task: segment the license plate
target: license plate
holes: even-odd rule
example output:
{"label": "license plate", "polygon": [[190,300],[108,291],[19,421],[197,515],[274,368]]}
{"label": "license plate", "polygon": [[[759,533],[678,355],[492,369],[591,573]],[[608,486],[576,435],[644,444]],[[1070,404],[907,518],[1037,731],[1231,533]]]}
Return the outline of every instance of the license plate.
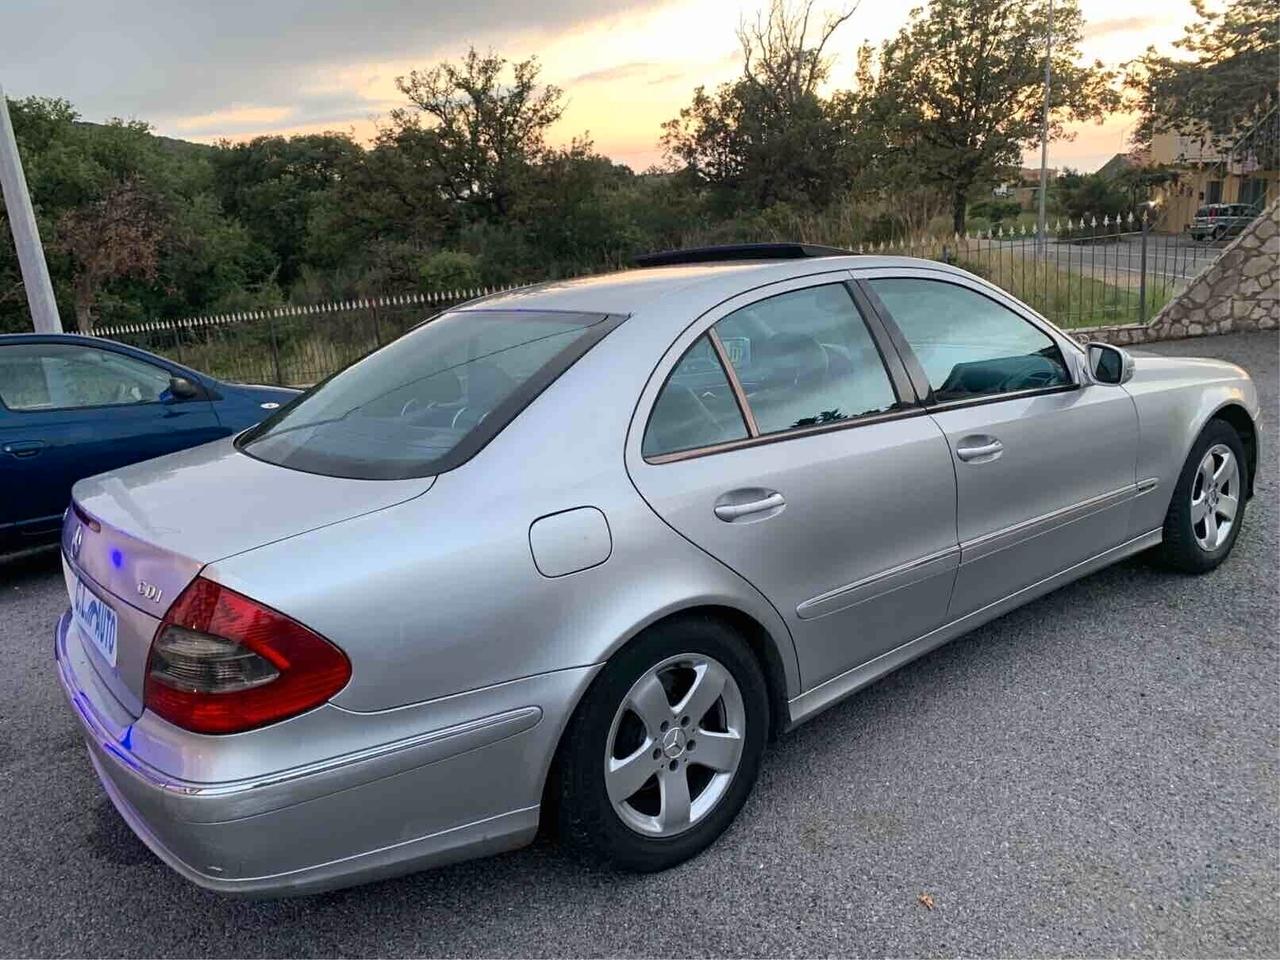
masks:
{"label": "license plate", "polygon": [[77,579],[73,599],[73,617],[82,634],[88,638],[107,662],[114,668],[117,661],[117,616],[114,610]]}

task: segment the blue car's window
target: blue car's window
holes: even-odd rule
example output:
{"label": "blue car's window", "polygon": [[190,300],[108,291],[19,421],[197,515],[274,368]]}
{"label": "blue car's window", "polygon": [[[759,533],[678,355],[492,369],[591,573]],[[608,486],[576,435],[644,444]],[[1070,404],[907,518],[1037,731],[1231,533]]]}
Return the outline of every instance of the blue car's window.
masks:
{"label": "blue car's window", "polygon": [[132,357],[99,348],[61,343],[21,343],[0,347],[0,400],[11,410],[32,411],[157,402],[170,385],[170,375],[168,371]]}
{"label": "blue car's window", "polygon": [[615,318],[570,312],[474,310],[444,314],[333,376],[241,438],[240,449],[258,459],[307,472],[363,479],[395,479],[426,476],[457,466],[479,450],[529,402],[617,322]]}

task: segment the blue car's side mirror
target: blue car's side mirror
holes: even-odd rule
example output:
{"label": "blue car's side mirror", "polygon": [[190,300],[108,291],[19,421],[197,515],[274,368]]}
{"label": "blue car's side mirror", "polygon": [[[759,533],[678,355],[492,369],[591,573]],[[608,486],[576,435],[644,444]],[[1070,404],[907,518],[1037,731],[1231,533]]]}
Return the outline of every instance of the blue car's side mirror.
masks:
{"label": "blue car's side mirror", "polygon": [[203,396],[203,392],[199,386],[188,379],[180,376],[172,376],[165,397],[167,402],[176,402],[196,399]]}

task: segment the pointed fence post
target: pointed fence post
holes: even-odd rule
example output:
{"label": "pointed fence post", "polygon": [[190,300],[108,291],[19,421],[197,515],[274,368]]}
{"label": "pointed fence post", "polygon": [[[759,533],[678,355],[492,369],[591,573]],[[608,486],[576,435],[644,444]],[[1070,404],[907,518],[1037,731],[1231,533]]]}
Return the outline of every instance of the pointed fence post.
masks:
{"label": "pointed fence post", "polygon": [[279,353],[274,314],[275,310],[267,310],[267,318],[272,356],[276,385],[280,386],[284,386]]}
{"label": "pointed fence post", "polygon": [[1139,322],[1145,324],[1147,320],[1147,268],[1149,221],[1145,211],[1144,211],[1141,218],[1140,265],[1139,298]]}
{"label": "pointed fence post", "polygon": [[176,318],[171,321],[171,328],[173,335],[175,348],[176,358],[179,363],[184,363],[183,356],[179,322]]}

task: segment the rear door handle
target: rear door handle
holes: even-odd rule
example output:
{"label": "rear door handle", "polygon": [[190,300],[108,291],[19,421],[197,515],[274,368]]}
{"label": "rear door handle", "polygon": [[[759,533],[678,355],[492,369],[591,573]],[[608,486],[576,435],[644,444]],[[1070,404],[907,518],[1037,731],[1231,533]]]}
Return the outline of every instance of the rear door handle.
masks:
{"label": "rear door handle", "polygon": [[3,448],[4,452],[16,458],[28,458],[39,454],[45,445],[43,441],[35,440],[31,441],[15,441],[4,443]]}
{"label": "rear door handle", "polygon": [[[726,522],[732,522],[758,514],[777,514],[785,504],[785,498],[777,491],[735,491],[723,495],[714,507],[714,513],[720,519]],[[747,493],[760,495],[745,501],[738,501],[736,497]]]}
{"label": "rear door handle", "polygon": [[999,457],[1003,450],[1003,444],[996,438],[987,436],[965,437],[956,448],[956,456],[964,462],[988,462]]}

